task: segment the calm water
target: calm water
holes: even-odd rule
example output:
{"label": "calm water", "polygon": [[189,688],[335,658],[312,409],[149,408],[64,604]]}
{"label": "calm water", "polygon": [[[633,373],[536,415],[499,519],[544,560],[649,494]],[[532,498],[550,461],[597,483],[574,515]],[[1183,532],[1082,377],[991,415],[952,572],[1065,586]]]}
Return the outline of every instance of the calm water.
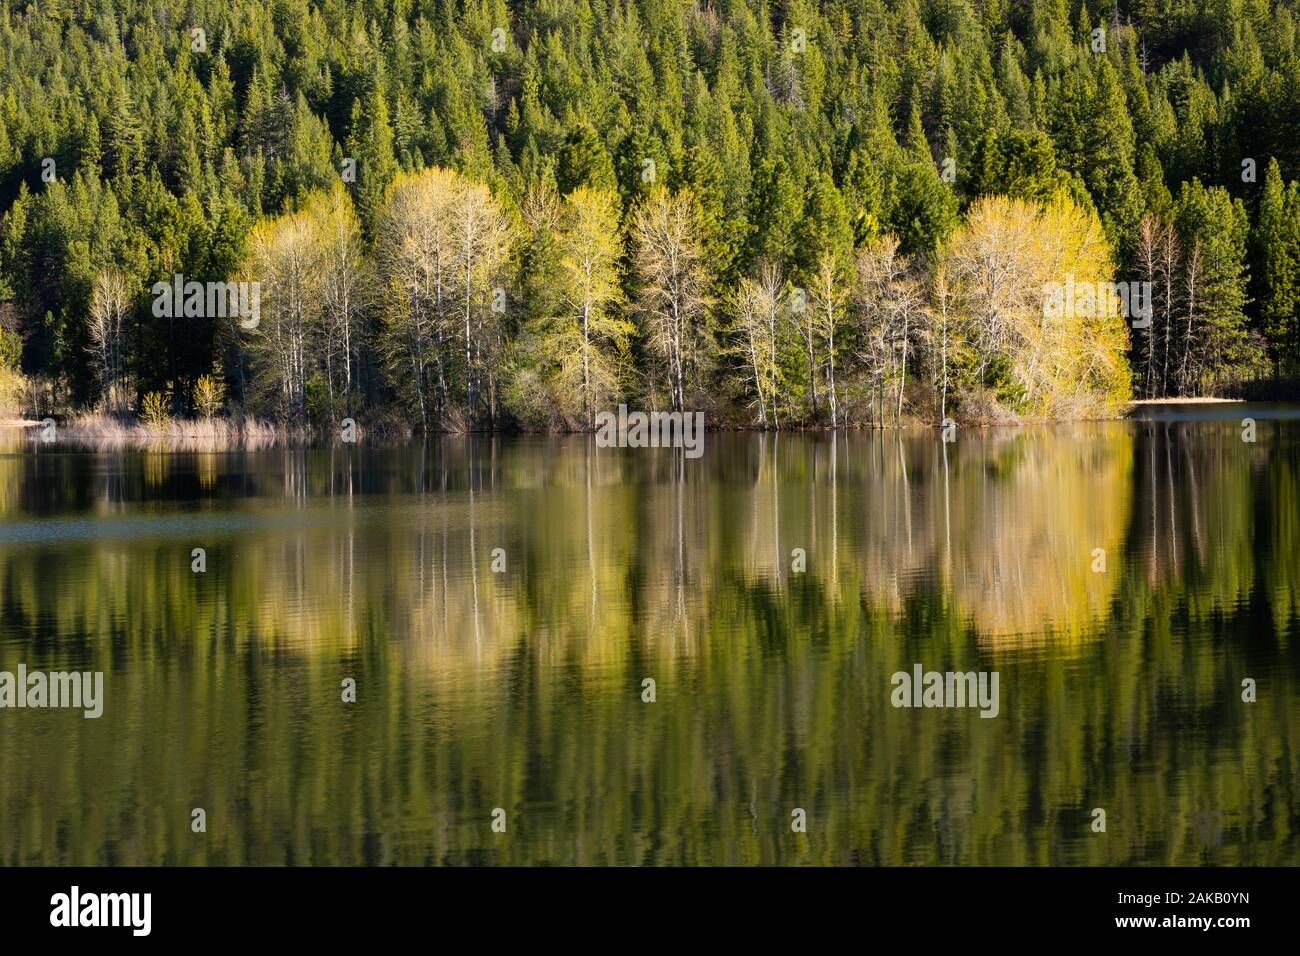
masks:
{"label": "calm water", "polygon": [[[205,453],[95,453],[31,444],[11,434],[0,457],[0,669],[103,670],[106,701],[98,721],[69,710],[0,709],[0,864],[1300,864],[1300,421],[1286,408],[1240,406],[1143,414],[1150,420],[960,433],[948,446],[933,431],[840,435],[709,435],[702,459],[682,461],[666,451],[595,449],[589,439],[450,439],[404,447]],[[918,664],[937,671],[998,671],[1001,712],[987,720],[974,709],[895,709],[890,675]],[[1257,441],[1242,442],[1243,416],[1257,417]],[[194,807],[207,811],[207,833],[191,832]],[[1257,681],[1257,703],[1241,701],[1243,679]],[[206,549],[206,573],[191,571],[193,548]],[[807,833],[791,832],[793,809],[806,811]],[[493,808],[505,809],[507,832],[491,831]],[[1093,833],[1093,808],[1106,810],[1106,833]],[[341,701],[344,679],[356,680],[357,702]],[[806,552],[806,573],[791,570],[794,548]],[[643,679],[654,678],[656,702],[642,702]]]}

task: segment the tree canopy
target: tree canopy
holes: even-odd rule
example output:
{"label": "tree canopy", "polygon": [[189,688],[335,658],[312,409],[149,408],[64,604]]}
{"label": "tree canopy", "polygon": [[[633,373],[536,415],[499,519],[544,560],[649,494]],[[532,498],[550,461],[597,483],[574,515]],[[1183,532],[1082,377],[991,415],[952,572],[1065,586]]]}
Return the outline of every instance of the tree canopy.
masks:
{"label": "tree canopy", "polygon": [[[627,398],[654,407],[704,407],[733,423],[864,423],[907,415],[969,414],[989,401],[1022,415],[1111,407],[1129,393],[1191,395],[1268,374],[1295,375],[1300,334],[1294,276],[1300,275],[1300,70],[1293,0],[1145,0],[1091,13],[1084,2],[972,0],[717,0],[688,5],[652,0],[555,0],[529,5],[441,0],[59,0],[38,4],[0,0],[0,356],[28,411],[138,408],[146,393],[165,394],[172,414],[194,414],[199,379],[219,375],[234,405],[284,419],[327,423],[356,408],[433,428],[588,427],[594,406]],[[1150,327],[1109,326],[1097,340],[1127,361],[1097,356],[1106,372],[1085,397],[1026,381],[1025,335],[961,342],[947,335],[972,321],[958,275],[945,266],[998,209],[1038,225],[1066,214],[1098,242],[1079,281],[1152,283]],[[219,316],[157,316],[150,289],[177,274],[198,282],[261,282],[268,322],[250,333]],[[294,229],[316,259],[304,262],[301,328],[272,348],[285,316],[283,262]],[[442,212],[407,209],[419,182],[438,182]],[[907,291],[868,282],[884,251]],[[1025,282],[1046,281],[1038,269],[1045,250],[1025,248]],[[767,366],[755,367],[761,325]]]}

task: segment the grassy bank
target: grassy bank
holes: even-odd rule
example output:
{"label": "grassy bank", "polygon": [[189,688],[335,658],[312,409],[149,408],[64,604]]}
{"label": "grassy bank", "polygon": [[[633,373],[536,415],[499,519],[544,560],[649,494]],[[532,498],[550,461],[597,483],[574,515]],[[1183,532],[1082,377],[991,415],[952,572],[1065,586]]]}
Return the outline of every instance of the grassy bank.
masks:
{"label": "grassy bank", "polygon": [[[266,447],[285,442],[309,440],[312,436],[301,430],[288,429],[270,422],[242,416],[229,418],[172,419],[159,423],[147,424],[137,419],[128,419],[102,414],[84,414],[60,420],[25,421],[31,443],[68,443],[103,449],[156,447],[162,445],[181,450],[217,450]],[[48,432],[49,422],[53,422],[52,430]]]}

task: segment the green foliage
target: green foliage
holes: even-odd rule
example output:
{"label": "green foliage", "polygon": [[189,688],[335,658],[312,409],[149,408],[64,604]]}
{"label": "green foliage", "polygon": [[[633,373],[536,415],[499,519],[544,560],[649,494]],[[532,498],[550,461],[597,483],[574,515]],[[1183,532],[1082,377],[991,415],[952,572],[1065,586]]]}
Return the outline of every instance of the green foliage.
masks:
{"label": "green foliage", "polygon": [[1294,362],[1300,340],[1300,193],[1300,185],[1293,181],[1284,188],[1277,162],[1273,160],[1267,168],[1256,236],[1260,309],[1265,333],[1277,361],[1285,357]]}
{"label": "green foliage", "polygon": [[990,129],[977,143],[974,151],[969,189],[976,195],[999,195],[1041,202],[1047,201],[1069,184],[1070,176],[1058,169],[1051,140],[1045,133],[1035,130],[1000,130]]}
{"label": "green foliage", "polygon": [[892,230],[899,238],[904,253],[932,253],[946,238],[957,223],[958,203],[951,189],[942,181],[936,168],[930,163],[912,163],[903,167],[895,184],[894,199],[890,217]]}
{"label": "green foliage", "polygon": [[167,398],[161,393],[154,390],[145,394],[141,402],[140,419],[148,427],[158,429],[165,427],[170,420],[170,416]]}
{"label": "green foliage", "polygon": [[1197,178],[1184,184],[1174,207],[1174,223],[1188,256],[1199,252],[1204,260],[1197,293],[1203,330],[1202,348],[1216,359],[1216,365],[1203,370],[1201,378],[1209,382],[1222,378],[1232,368],[1250,365],[1255,358],[1248,336],[1244,308],[1246,304],[1248,219],[1242,200],[1233,200],[1223,187],[1204,187]]}
{"label": "green foliage", "polygon": [[222,410],[225,402],[225,384],[218,377],[211,375],[204,375],[199,377],[195,384],[194,393],[194,402],[196,411],[204,418],[212,418]]}
{"label": "green foliage", "polygon": [[348,154],[356,163],[356,181],[354,187],[354,200],[364,229],[369,235],[386,189],[397,170],[393,147],[393,134],[388,121],[388,109],[381,91],[376,86],[365,97],[356,99],[353,108],[351,122],[352,133],[348,141]]}
{"label": "green foliage", "polygon": [[[1139,5],[1113,23],[1109,11],[1065,4],[872,4],[835,0],[772,7],[754,0],[718,5],[552,3],[448,7],[395,0],[310,0],[269,8],[246,0],[109,0],[95,5],[63,5],[58,15],[8,15],[0,32],[0,303],[8,306],[27,372],[61,382],[69,405],[88,406],[98,394],[85,331],[92,278],[106,268],[121,269],[144,291],[178,273],[200,282],[226,280],[240,267],[251,227],[346,179],[368,253],[389,184],[398,173],[438,164],[490,185],[502,207],[518,212],[537,183],[549,179],[561,197],[580,187],[617,191],[621,232],[657,186],[690,189],[699,207],[711,298],[721,303],[767,259],[805,275],[824,244],[860,248],[886,232],[896,234],[904,253],[934,254],[958,222],[958,210],[991,193],[1044,203],[1061,192],[1098,214],[1124,274],[1132,272],[1138,224],[1144,212],[1172,222],[1215,251],[1215,328],[1223,333],[1235,375],[1248,370],[1251,336],[1266,336],[1275,359],[1295,354],[1288,182],[1300,174],[1300,63],[1295,44],[1295,0],[1269,0],[1226,10],[1208,0]],[[125,371],[141,390],[167,390],[176,408],[191,406],[194,383],[222,360],[236,402],[251,388],[235,337],[216,319],[158,317],[143,294],[133,303]],[[517,307],[501,326],[505,346],[524,334],[546,271],[539,246],[516,255],[517,272],[502,279]],[[383,407],[401,390],[374,355],[355,357],[360,401]],[[1256,185],[1237,175],[1245,158],[1276,166],[1284,200]],[[1222,193],[1209,216],[1173,201],[1193,179]],[[190,23],[206,29],[206,50],[191,50]],[[1091,29],[1106,25],[1107,50],[1094,52]],[[943,182],[938,163],[954,159],[957,182]],[[635,278],[624,262],[624,299],[633,299]],[[637,340],[628,357],[643,365],[647,343]]]}
{"label": "green foliage", "polygon": [[0,326],[0,369],[11,370],[16,370],[20,367],[22,351],[22,341],[20,336],[15,332]]}

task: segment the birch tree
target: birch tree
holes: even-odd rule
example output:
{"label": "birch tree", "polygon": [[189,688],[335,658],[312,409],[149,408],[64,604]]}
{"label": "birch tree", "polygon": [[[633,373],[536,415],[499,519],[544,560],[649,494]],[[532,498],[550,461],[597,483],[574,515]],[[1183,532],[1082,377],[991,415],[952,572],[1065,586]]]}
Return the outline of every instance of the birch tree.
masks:
{"label": "birch tree", "polygon": [[742,277],[731,301],[734,343],[731,350],[747,367],[746,379],[752,387],[754,397],[752,403],[758,406],[760,427],[768,428],[770,411],[771,427],[780,428],[780,395],[782,375],[778,342],[788,306],[782,269],[774,262],[766,259],[760,262],[755,277]]}
{"label": "birch tree", "polygon": [[687,189],[671,193],[661,186],[655,188],[635,215],[632,230],[635,269],[640,289],[638,308],[646,323],[651,349],[666,366],[673,411],[684,411],[687,392],[703,362],[702,352],[709,301],[706,292],[709,277],[704,258],[698,203]]}
{"label": "birch tree", "polygon": [[498,282],[510,251],[512,230],[510,222],[487,186],[453,173],[452,235],[455,258],[453,313],[459,330],[463,330],[465,410],[471,424],[483,404],[489,420],[494,422],[498,413],[497,365],[504,348],[504,331],[501,320],[505,306],[505,289]]}
{"label": "birch tree", "polygon": [[887,234],[871,242],[859,254],[857,260],[860,311],[864,321],[863,338],[866,350],[862,358],[878,378],[880,422],[885,420],[884,396],[887,387],[894,390],[891,403],[896,420],[901,419],[909,359],[913,338],[920,332],[925,305],[924,290],[913,259],[900,253],[898,238]]}
{"label": "birch tree", "polygon": [[407,382],[419,410],[422,427],[427,432],[435,422],[441,427],[448,406],[448,342],[453,340],[451,309],[456,290],[457,257],[456,232],[453,222],[459,175],[451,171],[435,167],[416,173],[400,174],[391,186],[377,224],[377,255],[386,293],[384,346],[391,365],[408,369],[409,373],[398,378]]}
{"label": "birch tree", "polygon": [[1128,368],[1124,358],[1129,336],[1115,291],[1111,250],[1096,215],[1063,197],[1044,205],[1001,197],[978,199],[944,252],[963,325],[976,356],[973,386],[988,389],[997,401],[1043,417],[1082,414],[1088,406],[1109,413],[1130,395]]}
{"label": "birch tree", "polygon": [[571,362],[580,366],[583,417],[588,428],[594,427],[595,409],[617,390],[619,354],[625,349],[634,326],[617,313],[623,299],[619,284],[619,264],[623,255],[615,192],[582,186],[572,192],[563,202],[559,245],[565,284],[564,301],[567,308],[566,325],[577,349],[567,351]]}
{"label": "birch tree", "polygon": [[241,274],[261,283],[260,322],[249,334],[249,349],[262,374],[258,378],[256,397],[273,402],[284,420],[300,424],[306,422],[306,383],[308,375],[308,336],[319,319],[321,304],[321,249],[312,219],[306,212],[293,212],[257,224],[249,236],[247,256]]}
{"label": "birch tree", "polygon": [[330,194],[315,194],[308,206],[320,245],[320,284],[322,315],[323,358],[332,407],[336,381],[342,392],[348,415],[352,414],[356,383],[356,373],[366,339],[364,321],[374,296],[374,278],[371,264],[364,254],[359,223],[347,192],[340,183]]}
{"label": "birch tree", "polygon": [[836,383],[836,334],[844,319],[850,288],[846,267],[840,257],[831,249],[826,249],[819,255],[808,302],[812,327],[824,351],[827,380],[827,395],[832,427],[838,427],[839,421],[838,393]]}
{"label": "birch tree", "polygon": [[106,410],[114,415],[125,408],[124,362],[126,325],[131,305],[131,284],[124,273],[116,269],[106,269],[97,273],[94,281],[88,318],[89,326],[90,350],[94,364],[100,375],[103,401]]}

